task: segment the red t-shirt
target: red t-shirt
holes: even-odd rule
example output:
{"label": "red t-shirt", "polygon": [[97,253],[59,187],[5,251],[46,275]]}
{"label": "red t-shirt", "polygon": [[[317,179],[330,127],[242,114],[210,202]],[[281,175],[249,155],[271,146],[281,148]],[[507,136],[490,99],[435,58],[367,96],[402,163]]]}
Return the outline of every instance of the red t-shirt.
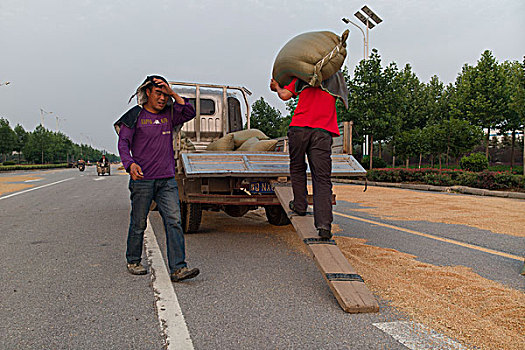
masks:
{"label": "red t-shirt", "polygon": [[[299,100],[291,121],[290,126],[317,128],[325,130],[336,136],[340,135],[337,121],[336,102],[336,98],[327,92],[318,87],[306,87],[299,95]],[[298,78],[294,78],[291,83],[283,87],[295,96],[298,96],[294,88]]]}

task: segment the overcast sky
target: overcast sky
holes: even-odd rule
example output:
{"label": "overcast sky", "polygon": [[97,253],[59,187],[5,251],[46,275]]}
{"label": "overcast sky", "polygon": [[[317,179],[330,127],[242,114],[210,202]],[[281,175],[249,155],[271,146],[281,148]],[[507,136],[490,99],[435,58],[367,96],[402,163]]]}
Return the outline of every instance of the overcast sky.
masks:
{"label": "overcast sky", "polygon": [[45,128],[56,130],[56,115],[63,119],[59,128],[76,142],[93,142],[94,147],[117,153],[113,122],[131,106],[127,104],[129,97],[147,74],[160,74],[171,80],[244,86],[253,92],[250,104],[262,96],[274,106],[284,111],[284,104],[269,91],[268,86],[274,58],[281,47],[291,38],[303,32],[325,30],[341,33],[347,28],[351,29],[348,64],[352,72],[363,55],[363,40],[361,32],[341,21],[342,16],[358,21],[352,14],[366,4],[382,18],[383,22],[370,31],[370,47],[378,49],[384,64],[394,61],[400,68],[409,62],[420,79],[426,82],[435,73],[446,83],[454,81],[464,63],[475,64],[485,49],[491,49],[498,61],[522,60],[525,53],[525,0],[427,0],[371,1],[253,0],[212,1],[142,0],[0,0],[0,83],[11,81],[9,86],[0,86],[0,116],[8,119],[13,127],[18,123],[31,132],[40,122],[40,108],[53,113],[45,117]]}

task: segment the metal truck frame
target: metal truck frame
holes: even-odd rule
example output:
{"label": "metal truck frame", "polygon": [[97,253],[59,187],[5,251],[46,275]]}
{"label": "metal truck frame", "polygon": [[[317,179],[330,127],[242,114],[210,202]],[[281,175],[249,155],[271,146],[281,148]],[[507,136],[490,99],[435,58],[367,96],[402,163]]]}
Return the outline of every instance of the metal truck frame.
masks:
{"label": "metal truck frame", "polygon": [[[185,233],[195,232],[199,229],[203,210],[222,211],[233,217],[239,217],[259,207],[264,207],[269,223],[275,225],[285,225],[291,223],[273,190],[274,183],[289,183],[289,160],[286,138],[281,138],[277,152],[247,152],[231,151],[227,152],[205,151],[207,144],[231,132],[242,130],[243,125],[241,114],[240,102],[232,92],[238,92],[244,98],[246,126],[250,130],[250,106],[246,97],[252,93],[244,87],[224,85],[177,82],[169,81],[170,86],[183,97],[189,98],[195,107],[196,115],[194,120],[186,123],[182,128],[185,137],[194,144],[195,149],[186,150],[181,147],[182,132],[178,132],[174,140],[174,148],[177,167],[176,176],[181,204],[182,224]],[[332,154],[332,175],[337,176],[364,176],[366,172],[351,154]],[[340,141],[334,140],[335,148],[340,144],[348,145],[346,134],[342,136]],[[211,107],[210,100],[216,105]]]}

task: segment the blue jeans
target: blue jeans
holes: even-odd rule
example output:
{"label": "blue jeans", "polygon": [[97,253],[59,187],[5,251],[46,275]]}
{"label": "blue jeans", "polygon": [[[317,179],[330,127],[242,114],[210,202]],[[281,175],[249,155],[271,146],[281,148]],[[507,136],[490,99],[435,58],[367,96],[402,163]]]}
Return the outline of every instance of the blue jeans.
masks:
{"label": "blue jeans", "polygon": [[178,186],[174,177],[170,178],[151,180],[134,180],[130,179],[129,185],[131,204],[130,224],[128,233],[126,258],[128,263],[139,263],[141,260],[144,234],[147,224],[147,218],[152,200],[156,202],[164,224],[166,234],[167,256],[170,273],[174,272],[178,269],[187,266],[185,259],[185,242],[181,222],[181,216],[178,192]]}

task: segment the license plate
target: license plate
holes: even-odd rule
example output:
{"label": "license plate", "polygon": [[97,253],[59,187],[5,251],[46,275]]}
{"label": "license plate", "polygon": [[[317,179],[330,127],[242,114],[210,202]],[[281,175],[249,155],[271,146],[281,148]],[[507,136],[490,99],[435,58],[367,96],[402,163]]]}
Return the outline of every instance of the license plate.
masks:
{"label": "license plate", "polygon": [[250,190],[249,188],[250,193],[274,193],[274,192],[270,183],[266,182],[251,182],[250,185]]}

